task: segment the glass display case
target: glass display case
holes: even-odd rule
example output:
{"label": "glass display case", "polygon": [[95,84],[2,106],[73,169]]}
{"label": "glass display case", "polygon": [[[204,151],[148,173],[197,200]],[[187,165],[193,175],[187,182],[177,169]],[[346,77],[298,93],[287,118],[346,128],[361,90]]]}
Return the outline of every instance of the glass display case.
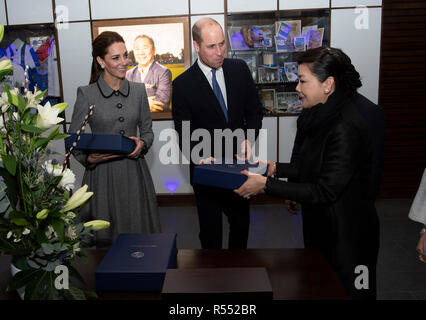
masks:
{"label": "glass display case", "polygon": [[228,14],[227,22],[228,57],[242,59],[247,63],[259,91],[259,95],[265,108],[265,113],[273,115],[280,114],[298,114],[301,110],[300,101],[295,90],[298,81],[297,72],[297,59],[300,54],[308,49],[329,45],[330,10],[304,10],[302,11],[278,11],[254,13]]}

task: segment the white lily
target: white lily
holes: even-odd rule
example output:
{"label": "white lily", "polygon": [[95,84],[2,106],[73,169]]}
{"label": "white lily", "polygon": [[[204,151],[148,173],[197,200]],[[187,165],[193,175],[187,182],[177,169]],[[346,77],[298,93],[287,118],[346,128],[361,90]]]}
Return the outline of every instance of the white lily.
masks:
{"label": "white lily", "polygon": [[24,235],[26,235],[30,233],[31,232],[30,229],[26,228],[25,227],[22,233]]}
{"label": "white lily", "polygon": [[6,112],[9,108],[10,106],[7,94],[6,92],[3,92],[0,97],[0,101],[1,111],[2,113]]}
{"label": "white lily", "polygon": [[59,186],[68,191],[69,191],[74,188],[74,184],[76,180],[75,174],[69,169],[68,168],[64,170],[62,174],[62,178],[60,182],[59,181]]}
{"label": "white lily", "polygon": [[37,96],[41,95],[42,91],[35,89],[34,92],[28,91],[26,92],[25,97],[26,97],[28,102],[27,107],[28,108],[37,108],[37,107],[43,98],[43,96],[36,98]]}
{"label": "white lily", "polygon": [[66,212],[78,207],[84,204],[89,198],[93,196],[93,192],[86,192],[88,188],[87,184],[77,190],[71,197],[67,202],[60,212]]}
{"label": "white lily", "polygon": [[58,117],[58,115],[60,110],[58,109],[52,108],[49,102],[48,102],[43,106],[39,105],[37,106],[38,112],[36,126],[41,129],[48,129],[59,123],[63,121],[65,119]]}
{"label": "white lily", "polygon": [[59,183],[59,186],[64,189],[68,191],[69,191],[74,188],[74,184],[76,179],[75,174],[68,168],[66,168],[63,172],[62,170],[62,166],[60,165],[54,165],[52,164],[52,160],[48,160],[43,164],[43,168],[51,175],[56,176],[62,176],[62,178]]}

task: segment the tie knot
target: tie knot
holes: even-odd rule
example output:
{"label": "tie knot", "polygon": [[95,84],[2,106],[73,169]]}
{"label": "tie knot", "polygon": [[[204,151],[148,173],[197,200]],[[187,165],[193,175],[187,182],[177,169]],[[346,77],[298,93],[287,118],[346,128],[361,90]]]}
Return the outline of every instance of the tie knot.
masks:
{"label": "tie knot", "polygon": [[212,67],[211,71],[214,76],[217,70],[213,68]]}

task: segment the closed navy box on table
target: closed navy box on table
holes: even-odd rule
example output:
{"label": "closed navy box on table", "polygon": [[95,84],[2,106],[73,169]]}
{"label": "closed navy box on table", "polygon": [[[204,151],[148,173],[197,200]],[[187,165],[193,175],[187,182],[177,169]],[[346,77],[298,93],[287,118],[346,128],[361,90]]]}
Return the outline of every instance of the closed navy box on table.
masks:
{"label": "closed navy box on table", "polygon": [[[95,152],[114,153],[120,153],[127,154],[133,152],[136,146],[134,141],[126,137],[119,134],[100,134],[82,133],[79,140],[74,148],[75,150],[79,150]],[[65,146],[67,150],[71,148],[76,139],[77,135],[76,133],[68,133],[70,136],[65,139]]]}
{"label": "closed navy box on table", "polygon": [[97,291],[161,291],[167,269],[171,269],[175,268],[177,252],[176,241],[176,234],[163,234],[120,234],[103,259],[95,271],[95,286]]}
{"label": "closed navy box on table", "polygon": [[198,165],[194,167],[193,182],[197,184],[207,185],[222,188],[234,190],[239,188],[247,179],[247,175],[241,174],[241,171],[246,170],[252,173],[259,174],[266,176],[268,167],[266,163],[251,164],[248,162],[240,163],[234,159],[232,160],[222,160],[221,164],[214,163]]}

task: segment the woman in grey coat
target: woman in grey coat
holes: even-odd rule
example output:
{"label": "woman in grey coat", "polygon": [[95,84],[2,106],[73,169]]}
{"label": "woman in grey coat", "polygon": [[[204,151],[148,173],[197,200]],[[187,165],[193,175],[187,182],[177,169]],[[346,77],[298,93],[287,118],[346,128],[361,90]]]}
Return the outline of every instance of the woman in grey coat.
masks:
{"label": "woman in grey coat", "polygon": [[91,105],[95,105],[94,113],[89,119],[89,123],[92,133],[103,133],[124,135],[135,141],[136,147],[132,153],[125,155],[106,153],[88,153],[80,151],[73,151],[74,157],[86,168],[83,179],[83,184],[87,184],[94,195],[87,208],[82,211],[82,219],[99,219],[111,221],[111,227],[96,233],[96,245],[100,247],[112,245],[119,233],[154,233],[161,232],[160,223],[155,191],[150,173],[144,157],[153,142],[152,120],[144,84],[129,82],[125,77],[129,61],[127,52],[123,38],[116,32],[103,32],[94,40],[92,53],[93,59],[90,85],[78,88],[76,101],[69,131],[74,132],[79,130]]}

